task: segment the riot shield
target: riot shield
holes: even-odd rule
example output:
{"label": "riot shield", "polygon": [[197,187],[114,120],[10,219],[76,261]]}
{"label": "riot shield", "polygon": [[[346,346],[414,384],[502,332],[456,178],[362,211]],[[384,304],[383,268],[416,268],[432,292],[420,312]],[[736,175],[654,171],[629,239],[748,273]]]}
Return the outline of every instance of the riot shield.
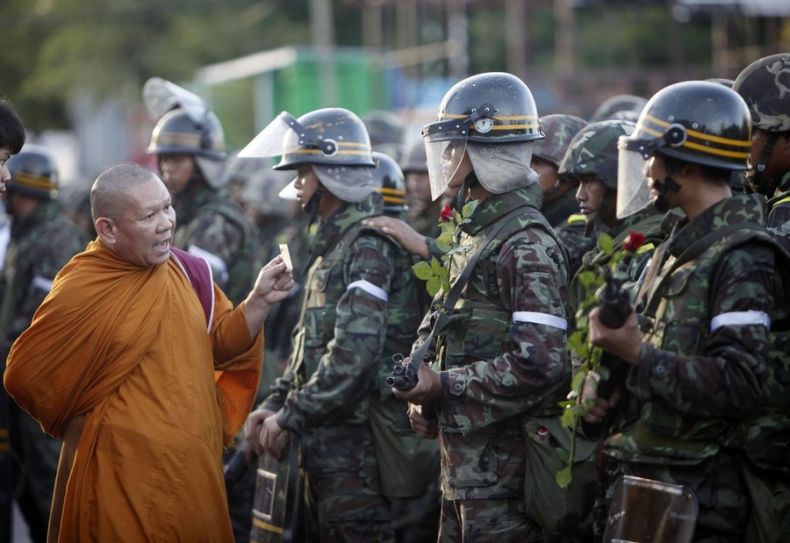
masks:
{"label": "riot shield", "polygon": [[698,512],[697,500],[692,490],[685,486],[625,475],[616,482],[603,541],[608,543],[690,543],[693,538]]}
{"label": "riot shield", "polygon": [[250,539],[252,543],[296,543],[302,541],[300,516],[302,512],[302,498],[304,491],[304,483],[300,466],[301,447],[298,438],[290,432],[288,442],[282,450],[279,462],[268,454],[263,454],[259,460]]}

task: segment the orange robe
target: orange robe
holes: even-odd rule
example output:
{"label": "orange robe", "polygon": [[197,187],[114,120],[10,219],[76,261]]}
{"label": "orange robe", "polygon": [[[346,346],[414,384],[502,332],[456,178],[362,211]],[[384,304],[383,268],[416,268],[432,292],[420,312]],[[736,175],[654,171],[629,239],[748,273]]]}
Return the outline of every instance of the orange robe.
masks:
{"label": "orange robe", "polygon": [[9,356],[4,378],[6,388],[17,403],[39,421],[46,432],[60,438],[74,417],[84,416],[83,426],[71,451],[67,435],[53,501],[54,526],[59,528],[49,539],[63,542],[158,541],[220,542],[233,540],[227,507],[221,460],[222,446],[238,431],[252,404],[261,368],[262,334],[250,339],[243,310],[232,305],[216,285],[213,323],[209,334],[203,309],[186,276],[172,258],[160,267],[140,268],[122,261],[96,241],[63,268],[29,327],[16,341]]}

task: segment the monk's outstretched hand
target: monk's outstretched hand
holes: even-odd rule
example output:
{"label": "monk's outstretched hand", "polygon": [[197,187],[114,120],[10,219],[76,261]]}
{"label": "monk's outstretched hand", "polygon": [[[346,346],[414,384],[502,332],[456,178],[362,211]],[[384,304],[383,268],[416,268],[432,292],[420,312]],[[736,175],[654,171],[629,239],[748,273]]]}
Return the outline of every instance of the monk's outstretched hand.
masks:
{"label": "monk's outstretched hand", "polygon": [[286,298],[288,294],[294,285],[292,271],[288,269],[281,256],[277,256],[261,268],[254,286],[252,290],[244,301],[244,311],[251,337],[255,336],[262,326],[265,319],[274,304]]}

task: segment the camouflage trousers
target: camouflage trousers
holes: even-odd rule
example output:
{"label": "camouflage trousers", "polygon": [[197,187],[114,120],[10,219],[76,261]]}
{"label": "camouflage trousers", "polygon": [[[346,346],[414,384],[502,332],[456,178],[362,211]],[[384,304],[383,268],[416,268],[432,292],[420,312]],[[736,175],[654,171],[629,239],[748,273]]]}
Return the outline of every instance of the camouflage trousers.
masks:
{"label": "camouflage trousers", "polygon": [[595,519],[596,523],[596,535],[600,537],[604,531],[601,522],[605,525],[608,508],[614,495],[615,484],[621,475],[630,475],[670,483],[684,485],[693,491],[698,501],[699,512],[693,542],[698,543],[739,543],[743,541],[743,536],[749,514],[749,501],[740,466],[741,458],[734,452],[722,450],[716,455],[696,465],[686,466],[621,462],[608,458],[605,469],[605,504],[596,503]]}
{"label": "camouflage trousers", "polygon": [[743,459],[742,468],[751,503],[750,514],[744,543],[782,543],[790,541],[790,474],[772,470],[765,470],[755,467],[748,459]]}
{"label": "camouflage trousers", "polygon": [[308,514],[317,519],[319,535],[321,543],[395,542],[389,501],[381,493],[378,468],[371,432],[367,425],[332,425],[319,428],[313,433],[303,437],[304,465]]}
{"label": "camouflage trousers", "polygon": [[537,543],[542,541],[542,531],[539,526],[527,518],[522,498],[505,499],[443,500],[438,541],[442,543]]}

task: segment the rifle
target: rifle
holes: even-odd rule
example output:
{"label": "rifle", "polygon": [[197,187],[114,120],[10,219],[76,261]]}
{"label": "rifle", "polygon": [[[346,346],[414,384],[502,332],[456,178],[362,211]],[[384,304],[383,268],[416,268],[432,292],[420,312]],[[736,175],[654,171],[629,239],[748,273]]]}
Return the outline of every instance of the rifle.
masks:
{"label": "rifle", "polygon": [[[614,329],[622,327],[633,309],[629,292],[623,286],[624,280],[616,277],[607,265],[603,270],[604,284],[598,293],[599,305],[599,320],[608,327]],[[627,365],[621,362],[617,363],[610,357],[604,357],[601,364],[609,370],[609,376],[602,382],[596,380],[596,387],[598,397],[603,397],[607,398],[611,395],[614,383],[622,380],[620,376],[624,377],[628,370]]]}

